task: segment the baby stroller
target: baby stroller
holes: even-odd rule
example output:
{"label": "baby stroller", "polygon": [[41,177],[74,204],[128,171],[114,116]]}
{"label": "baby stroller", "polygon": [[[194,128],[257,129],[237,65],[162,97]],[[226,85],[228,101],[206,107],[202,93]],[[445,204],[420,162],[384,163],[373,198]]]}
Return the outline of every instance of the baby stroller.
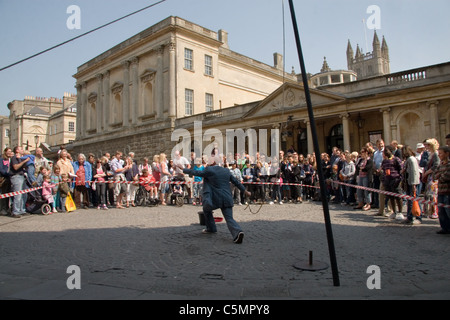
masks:
{"label": "baby stroller", "polygon": [[[28,193],[28,195],[26,205],[26,211],[30,213],[36,213],[40,212],[44,215],[48,215],[51,211],[52,213],[52,208],[50,204],[42,197],[42,190],[40,189],[38,190],[32,191]],[[27,180],[27,188],[32,188],[32,187]]]}
{"label": "baby stroller", "polygon": [[[170,197],[169,197],[171,206],[175,201],[176,206],[180,207],[184,205],[184,200],[187,195],[186,188],[185,184],[181,184],[171,183],[170,186]],[[185,182],[185,181],[184,177],[174,177],[170,180],[173,182]]]}

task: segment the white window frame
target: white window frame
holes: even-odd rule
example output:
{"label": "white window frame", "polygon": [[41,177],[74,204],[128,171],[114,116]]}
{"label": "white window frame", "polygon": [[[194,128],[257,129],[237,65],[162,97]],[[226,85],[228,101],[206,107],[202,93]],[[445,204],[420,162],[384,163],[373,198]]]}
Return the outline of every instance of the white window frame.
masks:
{"label": "white window frame", "polygon": [[192,115],[193,115],[194,107],[194,90],[190,89],[185,89],[185,115],[189,116]]}
{"label": "white window frame", "polygon": [[184,68],[187,70],[193,71],[194,67],[193,56],[193,50],[188,48],[185,48],[184,51]]}
{"label": "white window frame", "polygon": [[212,56],[208,55],[205,54],[205,75],[209,76],[213,76],[213,60]]}
{"label": "white window frame", "polygon": [[207,93],[205,93],[205,110],[206,112],[210,112],[214,110],[214,98],[213,94]]}

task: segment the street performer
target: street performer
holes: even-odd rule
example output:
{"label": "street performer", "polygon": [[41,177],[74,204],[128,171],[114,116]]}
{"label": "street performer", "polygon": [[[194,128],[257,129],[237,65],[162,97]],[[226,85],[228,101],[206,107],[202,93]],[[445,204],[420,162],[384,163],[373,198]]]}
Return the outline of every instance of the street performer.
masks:
{"label": "street performer", "polygon": [[230,170],[226,168],[216,165],[220,162],[217,156],[211,155],[208,166],[202,171],[190,169],[183,169],[183,173],[190,175],[198,176],[203,178],[203,211],[205,218],[206,229],[201,232],[208,234],[216,233],[217,230],[212,211],[216,209],[220,208],[225,219],[229,230],[231,233],[234,242],[238,244],[242,243],[244,234],[238,223],[234,220],[232,208],[234,204],[230,188],[230,182],[232,183],[249,196],[249,192],[245,192],[245,187],[235,178],[231,174]]}

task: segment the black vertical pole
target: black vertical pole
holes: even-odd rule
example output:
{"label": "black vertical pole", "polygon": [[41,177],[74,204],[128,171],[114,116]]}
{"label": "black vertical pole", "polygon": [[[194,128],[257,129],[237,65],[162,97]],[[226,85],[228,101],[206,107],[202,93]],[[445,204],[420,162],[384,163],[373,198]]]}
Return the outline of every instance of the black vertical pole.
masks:
{"label": "black vertical pole", "polygon": [[301,70],[304,89],[310,123],[311,130],[313,141],[314,149],[317,161],[317,165],[322,203],[323,207],[329,252],[334,286],[340,286],[339,276],[335,250],[328,204],[326,196],[324,176],[323,174],[319,147],[318,142],[316,126],[314,116],[308,83],[306,70],[303,57],[298,28],[293,4],[291,0],[289,0],[290,9],[297,47]]}

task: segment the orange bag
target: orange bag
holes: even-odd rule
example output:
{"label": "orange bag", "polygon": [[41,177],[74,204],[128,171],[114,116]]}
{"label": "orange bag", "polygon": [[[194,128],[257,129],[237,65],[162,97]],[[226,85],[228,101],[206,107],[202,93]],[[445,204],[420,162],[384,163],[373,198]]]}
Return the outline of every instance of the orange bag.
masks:
{"label": "orange bag", "polygon": [[[412,215],[418,217],[421,215],[421,211],[420,208],[419,203],[416,199],[416,201],[413,201],[412,206]],[[414,198],[416,197],[416,193],[414,191]]]}

